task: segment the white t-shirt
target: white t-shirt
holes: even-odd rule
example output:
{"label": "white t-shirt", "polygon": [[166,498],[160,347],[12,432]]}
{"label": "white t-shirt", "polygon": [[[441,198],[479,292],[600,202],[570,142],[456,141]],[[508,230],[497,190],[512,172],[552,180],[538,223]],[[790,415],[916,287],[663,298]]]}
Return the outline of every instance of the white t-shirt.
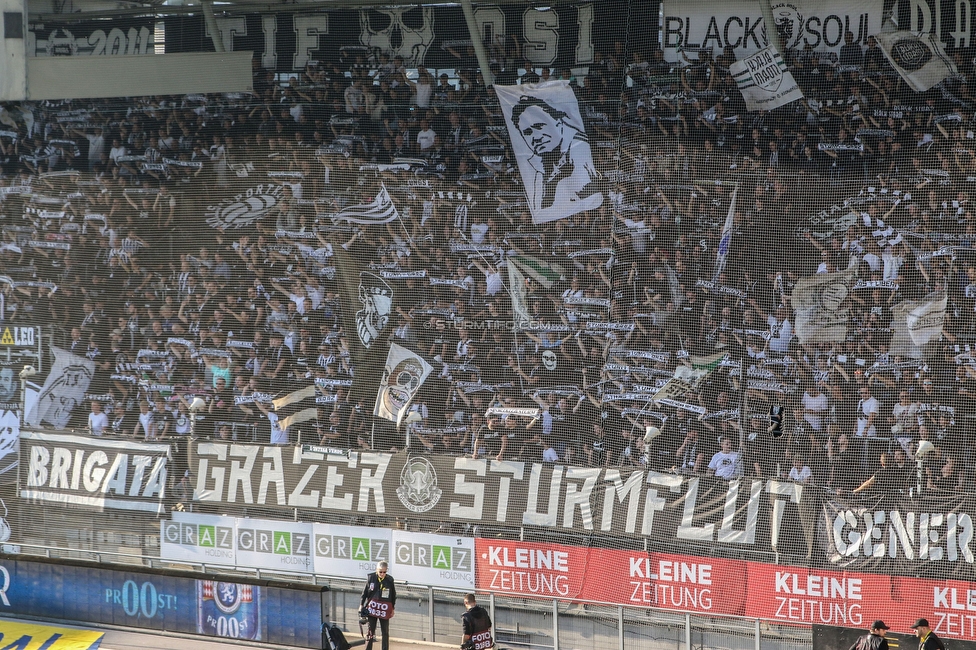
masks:
{"label": "white t-shirt", "polygon": [[101,436],[110,423],[107,416],[103,411],[97,414],[93,413],[89,413],[88,423],[89,429],[92,435]]}
{"label": "white t-shirt", "polygon": [[773,351],[779,353],[786,353],[789,348],[789,344],[793,334],[791,322],[786,318],[780,325],[775,316],[769,316],[768,323],[771,328],[778,327],[778,334],[770,339],[769,344],[769,348]]}
{"label": "white t-shirt", "polygon": [[716,476],[721,478],[728,479],[735,478],[738,467],[740,456],[739,452],[734,451],[727,453],[720,451],[713,455],[708,467],[714,471]]}
{"label": "white t-shirt", "polygon": [[278,415],[272,412],[267,414],[271,429],[271,444],[276,445],[284,445],[288,444],[288,435],[287,430],[282,430],[279,426]]}
{"label": "white t-shirt", "polygon": [[436,134],[433,129],[428,128],[428,129],[420,131],[417,136],[417,142],[420,149],[425,150],[433,146],[435,140]]}
{"label": "white t-shirt", "polygon": [[876,426],[873,424],[868,428],[868,419],[872,413],[879,414],[879,401],[873,396],[869,398],[860,400],[858,407],[859,411],[857,421],[858,428],[856,433],[860,437],[866,436],[871,437],[876,436]]}
{"label": "white t-shirt", "polygon": [[799,470],[795,467],[792,467],[788,475],[791,480],[803,483],[812,478],[812,471],[809,466],[804,465]]}
{"label": "white t-shirt", "polygon": [[822,393],[815,397],[805,392],[802,399],[804,409],[818,412],[816,413],[805,413],[804,418],[815,431],[821,431],[822,417],[820,414],[826,411],[828,407],[828,400],[826,394]]}

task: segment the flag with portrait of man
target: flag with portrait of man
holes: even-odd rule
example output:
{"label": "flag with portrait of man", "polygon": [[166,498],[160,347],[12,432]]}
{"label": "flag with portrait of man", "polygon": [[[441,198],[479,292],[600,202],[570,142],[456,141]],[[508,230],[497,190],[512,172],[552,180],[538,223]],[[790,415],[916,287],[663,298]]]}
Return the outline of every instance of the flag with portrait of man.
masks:
{"label": "flag with portrait of man", "polygon": [[375,395],[383,374],[389,349],[388,340],[395,326],[397,302],[403,289],[392,280],[388,281],[361,262],[368,256],[352,254],[341,246],[334,246],[334,253],[340,289],[343,332],[355,370],[351,392],[353,400],[370,399]]}
{"label": "flag with portrait of man", "polygon": [[566,80],[560,80],[534,84],[494,86],[511,139],[512,149],[518,164],[533,222],[539,224],[570,217],[581,212],[598,208],[603,204],[604,196],[598,184],[599,175],[594,165],[591,150],[575,94]]}

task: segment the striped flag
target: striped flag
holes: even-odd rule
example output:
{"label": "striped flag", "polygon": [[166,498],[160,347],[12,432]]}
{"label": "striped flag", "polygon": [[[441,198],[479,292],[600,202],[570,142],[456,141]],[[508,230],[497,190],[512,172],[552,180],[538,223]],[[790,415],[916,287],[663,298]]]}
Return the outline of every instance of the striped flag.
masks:
{"label": "striped flag", "polygon": [[344,220],[350,222],[368,225],[373,224],[385,224],[399,218],[399,214],[385,186],[382,184],[374,202],[347,207],[333,216],[334,221]]}
{"label": "striped flag", "polygon": [[773,47],[767,47],[750,56],[729,65],[729,72],[735,80],[746,104],[747,111],[771,110],[803,98],[803,94],[779,53]]}
{"label": "striped flag", "polygon": [[525,279],[517,266],[509,262],[508,266],[509,282],[509,286],[516,326],[520,329],[533,319],[527,303],[527,294],[525,284]]}
{"label": "striped flag", "polygon": [[284,431],[292,425],[317,418],[317,412],[315,398],[317,393],[314,383],[288,394],[272,402],[279,419],[279,427]]}
{"label": "striped flag", "polygon": [[546,261],[529,255],[519,254],[508,258],[508,263],[510,266],[514,263],[523,274],[529,276],[538,282],[546,289],[550,289],[555,282],[566,279],[566,269],[562,266],[554,262]]}
{"label": "striped flag", "polygon": [[733,190],[729,208],[725,222],[722,229],[721,236],[717,252],[717,259],[712,281],[714,283],[718,281],[719,276],[724,270],[726,262],[733,231],[738,185],[736,185]]}

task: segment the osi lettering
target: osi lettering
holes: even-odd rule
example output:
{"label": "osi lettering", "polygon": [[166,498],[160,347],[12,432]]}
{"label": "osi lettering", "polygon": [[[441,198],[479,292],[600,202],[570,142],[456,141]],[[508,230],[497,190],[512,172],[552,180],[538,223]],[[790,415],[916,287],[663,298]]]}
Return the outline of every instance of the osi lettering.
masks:
{"label": "osi lettering", "polygon": [[237,532],[237,546],[240,551],[289,556],[310,556],[310,538],[308,534],[283,531],[239,528]]}
{"label": "osi lettering", "polygon": [[471,554],[470,549],[459,546],[463,540],[458,539],[456,547],[418,543],[414,543],[402,541],[396,543],[394,551],[395,561],[399,564],[430,568],[440,570],[442,578],[469,578],[472,571]]}
{"label": "osi lettering", "polygon": [[[194,498],[199,501],[284,506],[346,511],[385,513],[385,501],[382,482],[391,458],[390,454],[368,453],[352,453],[348,456],[306,452],[300,447],[294,448],[291,463],[302,475],[293,485],[287,482],[282,447],[215,443],[199,443],[196,449],[198,460]],[[339,472],[343,469],[359,471],[358,491],[340,493],[346,479],[352,479],[356,472]],[[264,460],[258,469],[258,455]]]}
{"label": "osi lettering", "polygon": [[974,530],[972,518],[966,513],[922,513],[893,511],[865,511],[859,516],[851,510],[837,512],[833,522],[832,536],[838,558],[843,557],[904,557],[908,559],[974,563],[974,557],[971,547]]}
{"label": "osi lettering", "polygon": [[862,600],[862,579],[809,574],[804,576],[796,573],[777,571],[775,575],[775,592],[787,595],[775,597],[778,606],[774,616],[781,619],[837,625],[848,624],[861,625],[863,621],[860,602],[849,602]]}
{"label": "osi lettering", "polygon": [[[129,479],[130,457],[128,453],[116,453],[110,465],[108,456],[104,450],[93,451],[86,457],[85,449],[74,449],[74,455],[70,449],[55,446],[51,452],[45,446],[35,445],[30,448],[27,483],[29,487],[69,490],[84,490],[90,493],[114,494],[123,496],[152,498],[164,496],[167,473],[166,457],[155,457],[136,454],[131,457],[132,475]],[[146,478],[146,470],[151,464],[152,468]]]}
{"label": "osi lettering", "polygon": [[712,581],[711,577],[712,565],[661,560],[657,564],[657,572],[653,573],[650,557],[630,557],[630,577],[638,579],[629,581],[632,588],[631,601],[647,605],[707,610],[712,608]]}

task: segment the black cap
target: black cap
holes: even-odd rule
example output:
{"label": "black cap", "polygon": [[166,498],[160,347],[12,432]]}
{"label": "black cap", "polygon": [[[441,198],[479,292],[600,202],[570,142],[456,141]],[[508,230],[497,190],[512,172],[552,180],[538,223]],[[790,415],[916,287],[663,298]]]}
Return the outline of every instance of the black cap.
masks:
{"label": "black cap", "polygon": [[884,622],[884,621],[879,619],[873,622],[871,629],[882,629],[886,630],[890,629]]}
{"label": "black cap", "polygon": [[920,627],[930,627],[928,620],[924,618],[918,618],[915,622],[911,627],[913,629]]}

